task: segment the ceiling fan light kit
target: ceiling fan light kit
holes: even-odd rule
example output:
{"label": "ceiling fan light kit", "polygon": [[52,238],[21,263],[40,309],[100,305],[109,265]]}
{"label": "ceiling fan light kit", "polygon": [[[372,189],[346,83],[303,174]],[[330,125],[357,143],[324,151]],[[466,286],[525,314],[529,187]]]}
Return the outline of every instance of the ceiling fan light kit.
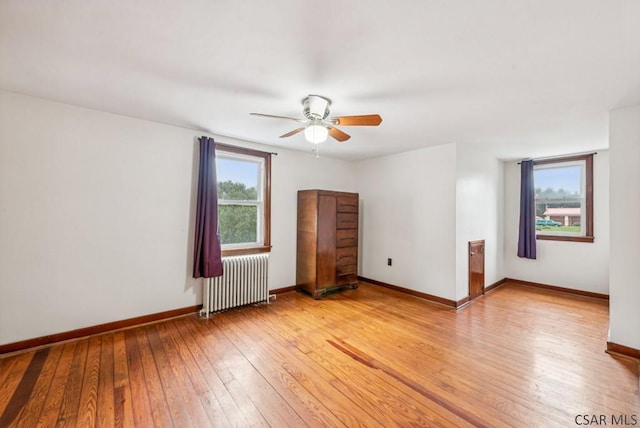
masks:
{"label": "ceiling fan light kit", "polygon": [[344,142],[351,137],[334,126],[377,126],[382,122],[382,118],[376,114],[368,115],[329,117],[330,111],[331,101],[327,98],[317,95],[309,95],[302,100],[303,108],[303,114],[307,119],[299,119],[291,117],[257,113],[249,113],[252,115],[281,119],[293,120],[304,124],[304,126],[281,135],[280,138],[286,138],[294,135],[302,131],[307,141],[316,145],[325,141],[329,135],[338,142]]}
{"label": "ceiling fan light kit", "polygon": [[324,142],[327,138],[329,134],[329,130],[320,124],[314,124],[307,127],[304,131],[305,139],[309,142],[314,144],[318,144]]}

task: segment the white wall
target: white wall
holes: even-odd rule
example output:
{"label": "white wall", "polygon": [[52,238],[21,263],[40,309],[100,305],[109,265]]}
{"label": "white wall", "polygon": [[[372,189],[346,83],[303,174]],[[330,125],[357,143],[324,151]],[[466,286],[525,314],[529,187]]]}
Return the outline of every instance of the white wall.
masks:
{"label": "white wall", "polygon": [[[366,277],[448,299],[455,299],[456,203],[456,148],[454,144],[450,144],[356,162],[356,187],[361,197],[361,244],[360,251],[361,265],[360,274]],[[393,258],[393,266],[387,266],[387,258]]]}
{"label": "white wall", "polygon": [[594,157],[594,243],[589,243],[542,240],[537,240],[537,260],[532,260],[517,257],[517,250],[519,219],[520,167],[516,161],[504,163],[504,202],[505,206],[504,223],[504,260],[506,277],[573,289],[605,294],[609,294],[609,156],[608,150],[600,150]]}
{"label": "white wall", "polygon": [[610,115],[610,223],[611,237],[610,268],[610,341],[617,344],[640,349],[640,313],[638,306],[640,299],[640,247],[638,243],[640,236],[640,222],[637,217],[640,212],[640,192],[639,188],[640,178],[640,106],[612,111]]}
{"label": "white wall", "polygon": [[[278,152],[278,156],[272,156],[272,250],[270,258],[270,268],[269,283],[271,289],[292,286],[296,284],[296,253],[297,231],[297,191],[304,189],[320,189],[351,192],[356,191],[354,183],[355,172],[351,163],[321,156],[318,160],[312,153],[302,153],[288,150],[276,149],[271,151]],[[266,151],[270,148],[261,147]]]}
{"label": "white wall", "polygon": [[[191,278],[193,223],[197,166],[196,131],[90,110],[0,91],[0,344],[12,342],[201,303],[201,284]],[[270,288],[286,287],[295,284],[296,191],[301,188],[325,188],[354,191],[352,167],[347,162],[322,158],[318,160],[311,154],[277,149],[279,155],[273,157],[272,180],[272,254],[270,268]],[[273,149],[217,137],[216,141],[268,150]]]}
{"label": "white wall", "polygon": [[468,278],[468,242],[485,239],[485,286],[490,285],[504,278],[503,267],[503,172],[502,163],[493,155],[477,145],[465,144],[457,144],[456,209],[456,300],[460,300],[469,295]]}

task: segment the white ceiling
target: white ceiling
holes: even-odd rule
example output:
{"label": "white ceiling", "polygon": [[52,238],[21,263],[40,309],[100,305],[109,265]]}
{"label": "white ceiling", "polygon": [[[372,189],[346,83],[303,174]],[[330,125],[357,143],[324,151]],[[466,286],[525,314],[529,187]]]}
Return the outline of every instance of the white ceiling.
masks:
{"label": "white ceiling", "polygon": [[298,126],[295,122],[248,116],[252,112],[301,117],[301,100],[309,93],[331,98],[333,116],[378,113],[385,119],[379,127],[342,127],[352,138],[343,144],[330,140],[321,146],[321,153],[345,159],[360,159],[446,143],[485,143],[505,158],[567,153],[608,147],[608,110],[640,103],[640,0],[473,0],[385,1],[197,0],[175,1],[143,0],[0,0],[0,85],[1,89],[110,112],[286,148],[311,151],[302,134],[282,140],[278,136]]}

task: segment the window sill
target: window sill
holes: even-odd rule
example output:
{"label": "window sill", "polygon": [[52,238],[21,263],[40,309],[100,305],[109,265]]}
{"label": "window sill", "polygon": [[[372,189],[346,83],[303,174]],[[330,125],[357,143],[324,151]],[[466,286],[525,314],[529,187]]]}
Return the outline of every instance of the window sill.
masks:
{"label": "window sill", "polygon": [[536,235],[536,240],[547,240],[562,241],[575,242],[579,242],[594,243],[594,236],[565,236],[543,235]]}
{"label": "window sill", "polygon": [[238,248],[222,250],[222,257],[232,256],[247,255],[251,254],[266,253],[271,251],[271,246],[262,246],[258,247]]}

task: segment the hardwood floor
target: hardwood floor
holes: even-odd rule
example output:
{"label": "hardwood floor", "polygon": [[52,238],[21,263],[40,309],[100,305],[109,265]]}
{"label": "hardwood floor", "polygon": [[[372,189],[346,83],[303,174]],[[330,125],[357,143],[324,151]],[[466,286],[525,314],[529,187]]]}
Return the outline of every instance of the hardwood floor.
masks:
{"label": "hardwood floor", "polygon": [[294,292],[280,295],[273,304],[225,312],[203,321],[194,315],[0,358],[0,427],[13,426],[174,426],[178,427],[231,426],[364,426],[487,426],[576,426],[576,415],[605,415],[610,426],[612,415],[640,419],[638,362],[628,358],[617,358],[605,353],[608,323],[608,303],[509,283],[458,311],[363,282],[359,289],[333,294],[320,301]]}

